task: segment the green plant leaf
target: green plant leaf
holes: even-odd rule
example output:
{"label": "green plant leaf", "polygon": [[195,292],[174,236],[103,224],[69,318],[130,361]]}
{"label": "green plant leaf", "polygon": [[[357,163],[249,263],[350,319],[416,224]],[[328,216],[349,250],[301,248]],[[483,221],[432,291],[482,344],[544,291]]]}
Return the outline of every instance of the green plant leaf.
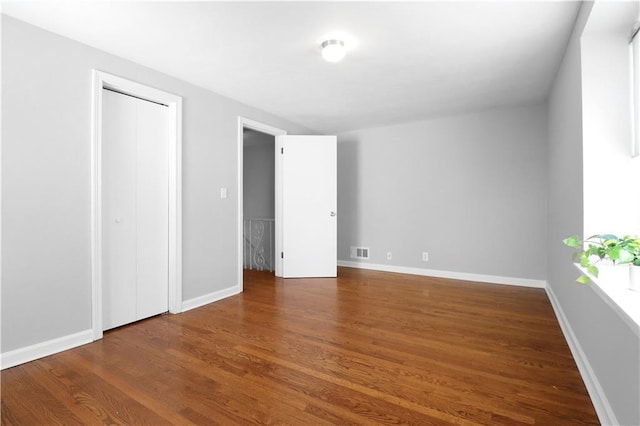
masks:
{"label": "green plant leaf", "polygon": [[583,284],[587,284],[591,281],[587,276],[583,275],[576,280],[577,282]]}
{"label": "green plant leaf", "polygon": [[587,267],[590,265],[589,256],[585,253],[583,253],[580,259],[580,265],[583,267]]}
{"label": "green plant leaf", "polygon": [[608,255],[610,259],[614,261],[614,263],[620,264],[631,263],[634,259],[633,249],[619,245],[618,245],[613,247],[608,251]]}
{"label": "green plant leaf", "polygon": [[602,247],[591,244],[590,244],[588,248],[584,252],[585,256],[598,255],[601,259],[602,257],[603,249]]}
{"label": "green plant leaf", "polygon": [[628,239],[628,245],[636,249],[640,249],[640,239],[636,238],[629,237],[625,237],[625,239]]}
{"label": "green plant leaf", "polygon": [[621,248],[619,255],[618,263],[622,264],[634,262],[634,258],[633,249],[628,247],[626,248]]}
{"label": "green plant leaf", "polygon": [[620,258],[620,253],[622,249],[620,246],[614,246],[616,247],[612,247],[608,252],[608,254],[609,258],[615,262],[616,261]]}
{"label": "green plant leaf", "polygon": [[580,248],[582,247],[582,243],[577,235],[573,235],[563,240],[563,243],[568,246],[574,248]]}
{"label": "green plant leaf", "polygon": [[588,274],[592,276],[597,278],[599,274],[599,271],[597,267],[593,265],[591,265],[587,267],[587,270]]}

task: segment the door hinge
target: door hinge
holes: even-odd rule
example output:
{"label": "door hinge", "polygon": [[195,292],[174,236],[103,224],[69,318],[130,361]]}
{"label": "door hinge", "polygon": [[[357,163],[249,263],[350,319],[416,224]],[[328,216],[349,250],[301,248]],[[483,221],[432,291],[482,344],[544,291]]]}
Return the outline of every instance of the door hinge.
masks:
{"label": "door hinge", "polygon": [[284,257],[284,253],[282,251],[281,253],[281,259],[285,258]]}
{"label": "door hinge", "polygon": [[281,147],[281,154],[283,154],[284,149],[285,148]]}

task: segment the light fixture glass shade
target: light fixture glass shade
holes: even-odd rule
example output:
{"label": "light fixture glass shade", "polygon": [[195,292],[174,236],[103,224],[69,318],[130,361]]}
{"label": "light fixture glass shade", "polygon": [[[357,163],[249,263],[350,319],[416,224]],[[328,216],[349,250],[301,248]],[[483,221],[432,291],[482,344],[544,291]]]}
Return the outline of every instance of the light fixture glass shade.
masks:
{"label": "light fixture glass shade", "polygon": [[339,40],[326,40],[321,44],[322,50],[322,56],[326,61],[334,63],[339,61],[345,57],[346,51],[343,41]]}

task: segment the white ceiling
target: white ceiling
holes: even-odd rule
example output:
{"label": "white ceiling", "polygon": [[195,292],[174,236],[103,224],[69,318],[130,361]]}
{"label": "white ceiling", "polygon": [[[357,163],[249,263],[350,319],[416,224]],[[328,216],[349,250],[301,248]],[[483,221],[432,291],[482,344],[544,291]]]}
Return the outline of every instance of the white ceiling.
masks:
{"label": "white ceiling", "polygon": [[[562,1],[500,2],[246,2],[88,2],[51,0],[44,2],[2,2],[3,13],[152,68],[322,132],[329,133],[415,121],[432,117],[493,107],[540,101],[545,99],[567,43],[580,3]],[[319,53],[319,44],[323,35],[333,31],[346,31],[358,40],[358,44],[341,63],[331,64],[323,61]]]}

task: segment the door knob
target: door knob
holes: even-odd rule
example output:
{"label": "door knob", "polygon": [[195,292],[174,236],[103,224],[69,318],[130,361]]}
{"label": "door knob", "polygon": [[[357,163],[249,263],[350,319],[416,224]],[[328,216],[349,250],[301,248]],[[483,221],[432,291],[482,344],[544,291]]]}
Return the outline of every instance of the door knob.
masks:
{"label": "door knob", "polygon": [[115,223],[119,223],[121,222],[121,218],[120,217],[116,217],[115,219]]}
{"label": "door knob", "polygon": [[332,211],[331,210],[330,215],[331,217],[335,217],[336,216],[336,212]]}

